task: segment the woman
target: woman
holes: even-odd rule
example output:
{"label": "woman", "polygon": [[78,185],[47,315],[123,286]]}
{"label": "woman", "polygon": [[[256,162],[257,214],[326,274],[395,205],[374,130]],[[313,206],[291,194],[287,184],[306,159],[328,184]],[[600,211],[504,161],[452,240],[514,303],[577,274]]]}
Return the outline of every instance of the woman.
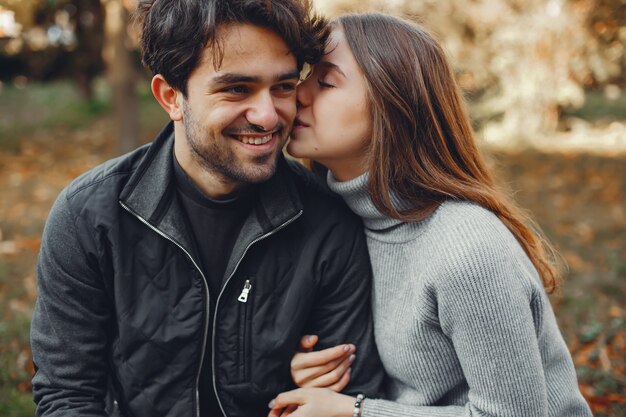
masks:
{"label": "woman", "polygon": [[[347,417],[402,416],[591,416],[590,410],[579,391],[572,361],[560,333],[546,293],[556,286],[557,274],[548,246],[529,227],[524,215],[499,191],[478,152],[458,87],[441,47],[422,27],[397,18],[378,14],[341,16],[335,23],[326,56],[298,89],[299,110],[288,151],[295,157],[313,159],[328,168],[328,183],[364,221],[374,275],[373,289],[374,325],[378,349],[389,378],[385,386],[385,400],[369,398],[359,401],[326,388],[305,388],[281,394],[270,403],[270,416],[279,416],[284,409],[293,416]],[[308,369],[296,369],[295,379],[319,380],[328,369],[312,359]],[[337,356],[326,355],[327,363]]]}

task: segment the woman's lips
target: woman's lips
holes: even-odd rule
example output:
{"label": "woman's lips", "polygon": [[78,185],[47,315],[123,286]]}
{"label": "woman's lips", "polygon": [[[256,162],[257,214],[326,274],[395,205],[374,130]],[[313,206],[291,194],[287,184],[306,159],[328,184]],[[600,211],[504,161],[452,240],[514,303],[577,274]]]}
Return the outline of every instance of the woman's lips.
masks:
{"label": "woman's lips", "polygon": [[310,126],[308,124],[304,122],[298,117],[296,117],[294,121],[293,127],[292,130],[299,130]]}

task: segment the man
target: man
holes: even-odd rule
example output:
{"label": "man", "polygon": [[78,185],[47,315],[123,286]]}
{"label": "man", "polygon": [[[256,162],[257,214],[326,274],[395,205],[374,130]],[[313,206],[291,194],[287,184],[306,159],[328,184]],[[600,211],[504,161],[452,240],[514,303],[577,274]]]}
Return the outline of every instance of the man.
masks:
{"label": "man", "polygon": [[295,91],[302,65],[320,57],[327,31],[323,21],[310,17],[308,4],[298,0],[158,0],[139,2],[145,64],[153,71],[152,92],[172,120],[153,143],[95,168],[72,182],[57,199],[46,225],[37,269],[39,293],[31,330],[33,358],[37,371],[32,383],[39,416],[100,416],[104,415],[246,417],[267,415],[267,404],[277,393],[291,388],[290,363],[302,334],[319,334],[321,348],[346,342],[357,346],[348,393],[375,394],[383,376],[373,342],[369,305],[370,266],[359,222],[336,200],[325,193],[306,172],[280,154],[296,112]]}

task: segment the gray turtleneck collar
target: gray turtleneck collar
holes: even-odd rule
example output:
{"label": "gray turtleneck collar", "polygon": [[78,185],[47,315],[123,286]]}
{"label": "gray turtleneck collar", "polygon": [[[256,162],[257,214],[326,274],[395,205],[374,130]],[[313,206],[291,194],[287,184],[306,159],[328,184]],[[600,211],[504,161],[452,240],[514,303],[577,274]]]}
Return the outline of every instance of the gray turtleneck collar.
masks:
{"label": "gray turtleneck collar", "polygon": [[[327,176],[327,182],[330,189],[341,196],[353,212],[362,218],[366,228],[370,230],[384,230],[399,225],[403,221],[386,216],[379,211],[374,204],[368,191],[369,173],[365,173],[351,180],[342,182],[336,179],[329,169]],[[397,208],[402,206],[399,201],[392,196],[392,200]]]}

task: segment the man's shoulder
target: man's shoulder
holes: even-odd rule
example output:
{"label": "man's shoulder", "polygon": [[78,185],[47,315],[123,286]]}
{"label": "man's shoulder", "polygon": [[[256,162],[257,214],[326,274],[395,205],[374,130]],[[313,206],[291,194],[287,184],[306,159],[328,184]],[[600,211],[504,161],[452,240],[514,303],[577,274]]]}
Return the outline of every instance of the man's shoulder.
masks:
{"label": "man's shoulder", "polygon": [[284,160],[290,174],[294,180],[301,188],[304,193],[320,194],[323,196],[330,198],[335,198],[335,196],[327,186],[324,180],[320,176],[315,174],[300,163],[294,160],[286,158]]}
{"label": "man's shoulder", "polygon": [[[123,187],[134,172],[147,151],[149,143],[127,154],[108,160],[78,176],[68,185],[64,191],[65,196],[69,200],[78,201],[86,199],[95,194],[102,196],[107,195],[119,195]],[[115,198],[115,204],[117,204],[117,198]]]}
{"label": "man's shoulder", "polygon": [[312,211],[321,216],[348,218],[357,218],[349,209],[341,198],[341,197],[331,191],[327,185],[325,179],[312,172],[301,164],[292,160],[286,159],[286,163],[292,178],[296,186],[305,210]]}

